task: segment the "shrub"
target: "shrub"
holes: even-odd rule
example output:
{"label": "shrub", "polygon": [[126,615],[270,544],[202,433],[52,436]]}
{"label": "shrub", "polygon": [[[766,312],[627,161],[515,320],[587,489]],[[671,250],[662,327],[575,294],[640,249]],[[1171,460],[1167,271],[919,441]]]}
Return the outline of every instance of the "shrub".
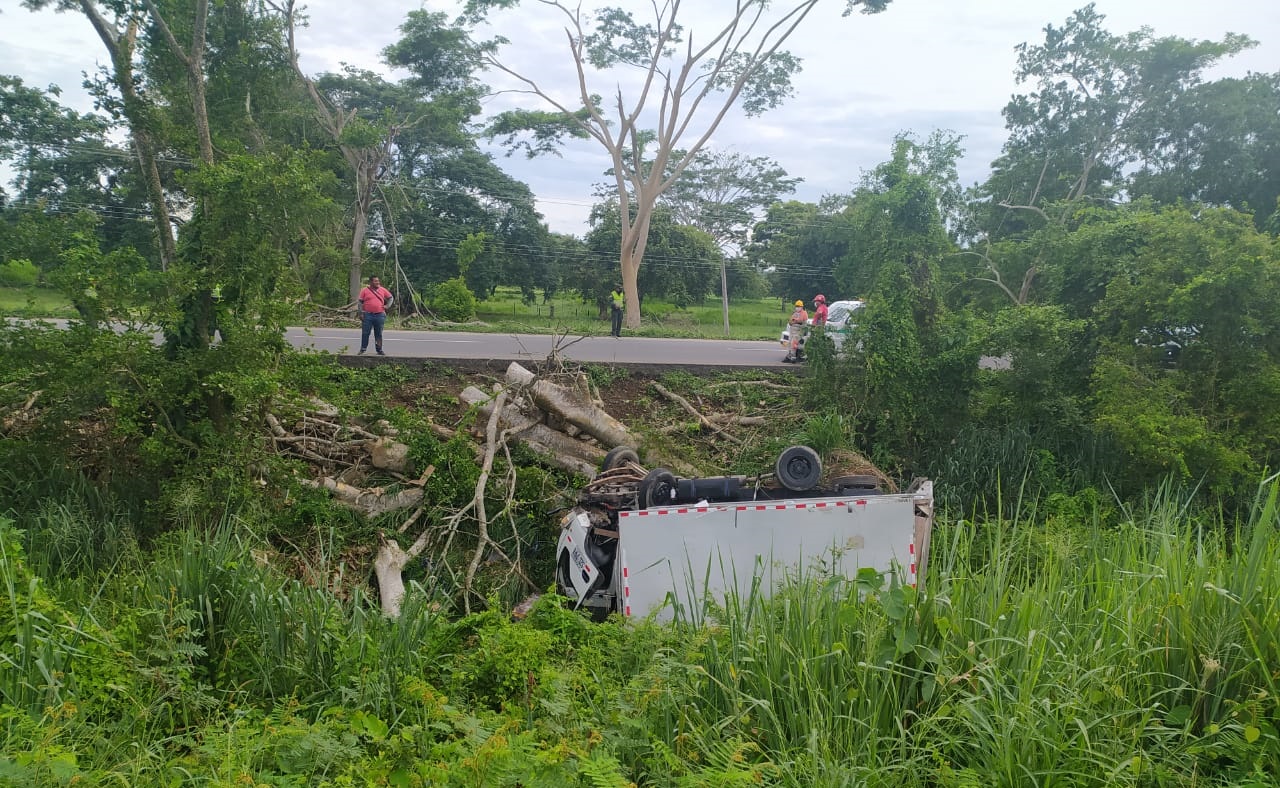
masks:
{"label": "shrub", "polygon": [[440,283],[435,287],[432,299],[432,310],[442,319],[454,322],[464,322],[474,318],[476,311],[476,299],[460,276]]}
{"label": "shrub", "polygon": [[0,265],[0,286],[17,287],[32,287],[37,283],[39,276],[39,270],[30,260],[16,259]]}

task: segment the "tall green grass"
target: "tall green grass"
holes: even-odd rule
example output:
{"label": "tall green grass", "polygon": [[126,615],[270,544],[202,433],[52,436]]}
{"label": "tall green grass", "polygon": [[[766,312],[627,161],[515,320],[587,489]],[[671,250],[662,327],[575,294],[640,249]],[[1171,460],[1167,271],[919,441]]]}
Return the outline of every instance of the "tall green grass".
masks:
{"label": "tall green grass", "polygon": [[[414,588],[398,621],[387,620],[363,591],[343,599],[282,572],[248,524],[234,518],[172,536],[145,556],[123,558],[82,592],[83,577],[39,578],[24,555],[10,524],[0,522],[0,618],[7,636],[0,650],[0,781],[51,785],[77,775],[90,784],[231,784],[246,777],[260,783],[298,785],[324,782],[434,784],[914,786],[1043,785],[1206,786],[1275,785],[1280,777],[1280,489],[1274,481],[1261,491],[1249,517],[1238,522],[1193,507],[1171,486],[1103,525],[1096,512],[1045,519],[1019,500],[985,521],[938,519],[929,569],[920,591],[865,574],[850,580],[809,574],[768,597],[758,588],[674,625],[639,622],[594,624],[546,598],[520,623],[496,609],[461,618]],[[303,575],[327,579],[344,570],[327,547]]]}
{"label": "tall green grass", "polygon": [[925,594],[897,586],[872,595],[837,580],[811,579],[767,600],[758,594],[729,601],[715,627],[688,632],[685,649],[652,672],[665,688],[645,709],[664,745],[686,764],[738,758],[775,770],[790,785],[1138,785],[1273,784],[1280,779],[1280,673],[1280,516],[1274,484],[1245,524],[1202,519],[1168,491],[1114,532],[1078,525],[1056,534],[1030,521],[1004,520],[940,525]]}

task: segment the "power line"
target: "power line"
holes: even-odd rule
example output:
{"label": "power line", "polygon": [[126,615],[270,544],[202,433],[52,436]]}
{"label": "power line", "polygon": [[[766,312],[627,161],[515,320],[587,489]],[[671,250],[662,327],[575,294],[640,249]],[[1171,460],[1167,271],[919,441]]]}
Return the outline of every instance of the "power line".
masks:
{"label": "power line", "polygon": [[[506,190],[499,189],[479,190],[409,182],[400,177],[379,179],[380,184],[394,186],[428,196],[461,196],[476,199],[491,199],[510,203],[530,199],[542,204],[587,208],[594,208],[600,201],[590,202],[564,197],[541,197],[530,192],[522,192],[516,189]],[[46,148],[74,153],[83,153],[136,161],[136,153],[131,150],[120,150],[107,147],[99,147],[83,143],[50,142],[14,141],[18,146]],[[797,230],[820,228],[836,218],[836,214],[826,214],[810,220],[773,220],[769,227],[781,230]],[[189,167],[199,166],[196,161],[174,155],[156,155],[155,160],[163,163]],[[710,220],[737,220],[741,215],[724,211],[703,212],[702,216]],[[759,223],[767,219],[753,216],[753,223]]]}
{"label": "power line", "polygon": [[[112,219],[152,222],[153,218],[147,210],[134,207],[74,201],[52,202],[29,200],[11,202],[7,207],[15,210],[38,211],[66,215],[72,215],[84,211],[91,211]],[[585,249],[572,250],[566,254],[545,246],[511,243],[490,237],[488,244],[496,251],[527,261],[554,262],[570,264],[597,263],[612,264],[612,254]],[[718,268],[718,260],[707,258],[696,258],[648,253],[642,262],[646,269],[687,270],[692,267]],[[458,243],[448,236],[419,236],[417,244],[420,248],[436,252],[455,252]],[[828,268],[813,266],[785,266],[784,270],[790,275],[830,276],[835,266]]]}
{"label": "power line", "polygon": [[[486,198],[510,203],[530,199],[542,204],[589,208],[599,205],[601,201],[590,202],[564,197],[542,197],[529,192],[494,190],[478,190],[408,182],[401,178],[380,179],[379,184],[395,186],[427,196],[461,196],[479,199]],[[72,153],[82,153],[131,160],[136,160],[136,152],[94,146],[81,143],[51,143],[24,141],[19,143],[24,146],[54,149]],[[781,229],[801,229],[822,227],[824,216],[814,221],[773,221],[770,226]],[[158,162],[194,168],[198,163],[190,159],[169,155],[153,157]],[[722,219],[738,220],[741,216],[735,213],[710,211],[701,213],[703,217],[711,220]],[[752,217],[755,223],[762,221],[759,217]]]}

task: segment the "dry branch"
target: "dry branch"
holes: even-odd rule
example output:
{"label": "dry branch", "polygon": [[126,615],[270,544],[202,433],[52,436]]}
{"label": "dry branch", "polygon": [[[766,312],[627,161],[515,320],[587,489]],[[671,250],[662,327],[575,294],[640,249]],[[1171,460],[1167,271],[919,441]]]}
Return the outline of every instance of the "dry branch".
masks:
{"label": "dry branch", "polygon": [[718,424],[729,424],[741,426],[765,426],[770,423],[767,417],[761,416],[746,416],[730,414],[713,414],[708,417],[711,422]]}
{"label": "dry branch", "polygon": [[741,440],[726,432],[695,408],[684,398],[671,391],[656,381],[650,383],[658,393],[679,406],[696,419],[701,427],[717,434],[736,444],[741,444]]}
{"label": "dry branch", "polygon": [[779,384],[763,380],[754,380],[750,381],[726,381],[707,384],[705,389],[713,389],[731,386],[744,387],[750,386],[780,391],[795,391],[797,387],[790,385]]}

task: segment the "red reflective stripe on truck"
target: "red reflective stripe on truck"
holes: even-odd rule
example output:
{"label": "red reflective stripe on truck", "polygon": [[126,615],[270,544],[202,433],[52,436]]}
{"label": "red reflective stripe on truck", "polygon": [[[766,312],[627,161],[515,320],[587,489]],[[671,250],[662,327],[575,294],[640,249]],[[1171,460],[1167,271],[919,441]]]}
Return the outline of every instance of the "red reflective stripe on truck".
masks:
{"label": "red reflective stripe on truck", "polygon": [[627,510],[617,512],[619,517],[680,515],[692,513],[760,511],[784,511],[790,509],[817,509],[834,508],[840,506],[866,506],[868,502],[864,499],[857,500],[825,501],[810,503],[760,504],[725,506],[704,506],[655,509]]}
{"label": "red reflective stripe on truck", "polygon": [[626,561],[626,555],[625,551],[621,551],[620,557],[622,570],[624,602],[624,615],[629,618],[631,615],[629,578],[629,567]]}

